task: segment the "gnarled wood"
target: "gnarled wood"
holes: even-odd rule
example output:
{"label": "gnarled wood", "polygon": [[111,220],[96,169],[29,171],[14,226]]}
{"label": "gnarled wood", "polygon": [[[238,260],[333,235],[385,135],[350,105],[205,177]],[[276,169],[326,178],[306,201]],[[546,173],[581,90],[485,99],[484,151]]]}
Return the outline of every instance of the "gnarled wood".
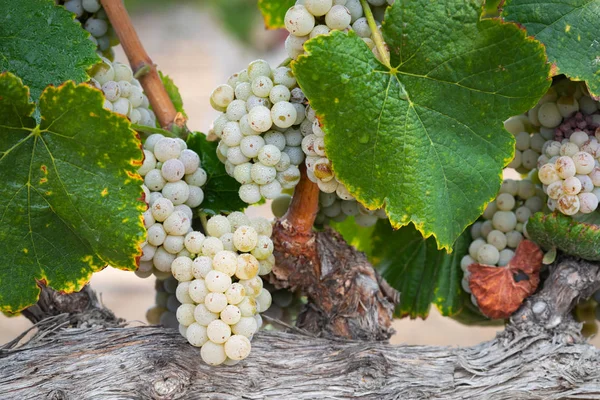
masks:
{"label": "gnarled wood", "polygon": [[214,368],[202,363],[198,349],[190,346],[177,332],[155,327],[129,328],[68,329],[32,342],[24,347],[0,351],[0,398],[4,400],[51,399],[276,399],[442,399],[446,400],[471,399],[503,400],[526,399],[600,399],[600,351],[586,344],[568,345],[553,342],[551,336],[523,336],[506,347],[498,339],[465,349],[419,346],[393,346],[378,342],[349,342],[287,333],[261,332],[253,339],[253,350],[249,358],[235,366]]}

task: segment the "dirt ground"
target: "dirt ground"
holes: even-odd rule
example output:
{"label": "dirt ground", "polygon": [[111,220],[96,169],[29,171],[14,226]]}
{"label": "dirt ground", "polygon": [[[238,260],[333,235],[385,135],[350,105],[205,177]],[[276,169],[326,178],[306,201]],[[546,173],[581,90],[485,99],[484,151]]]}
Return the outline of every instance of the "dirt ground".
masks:
{"label": "dirt ground", "polygon": [[[264,58],[274,66],[286,58],[282,49],[262,54],[253,48],[243,48],[233,39],[223,33],[215,18],[194,7],[178,7],[164,14],[133,15],[134,23],[149,54],[160,69],[170,75],[179,86],[187,113],[190,117],[188,125],[190,129],[206,132],[212,120],[219,114],[209,107],[209,95],[213,88],[226,81],[228,76],[244,68],[247,63],[258,58]],[[140,279],[130,272],[118,271],[110,267],[92,277],[91,286],[100,293],[104,304],[118,315],[134,324],[144,324],[145,310],[154,304],[154,278]],[[437,345],[468,346],[493,338],[499,327],[467,327],[447,318],[442,317],[433,308],[430,317],[425,321],[398,320],[395,324],[396,333],[391,342],[418,345]],[[8,342],[31,324],[24,317],[8,318],[0,315],[0,344]],[[270,211],[264,207],[251,212],[263,214]],[[120,49],[117,53],[117,60],[126,61]],[[600,346],[600,339],[594,338],[593,343]]]}

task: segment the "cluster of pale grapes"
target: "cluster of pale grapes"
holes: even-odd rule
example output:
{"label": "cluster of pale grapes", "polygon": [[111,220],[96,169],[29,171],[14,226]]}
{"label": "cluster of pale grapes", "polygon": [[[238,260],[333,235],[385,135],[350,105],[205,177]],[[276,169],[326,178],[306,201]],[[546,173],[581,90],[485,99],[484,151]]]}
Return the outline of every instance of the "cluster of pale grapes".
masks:
{"label": "cluster of pale grapes", "polygon": [[515,155],[508,167],[516,170],[521,173],[526,173],[536,168],[544,145],[547,141],[553,139],[554,135],[553,130],[540,127],[533,127],[526,114],[522,115],[516,116],[510,118],[504,122],[505,129],[515,137]]}
{"label": "cluster of pale grapes", "polygon": [[176,290],[177,299],[182,303],[176,312],[180,332],[193,346],[201,347],[200,355],[207,364],[214,365],[224,364],[231,365],[247,357],[251,348],[250,339],[263,323],[259,313],[266,311],[271,304],[271,296],[268,290],[264,289],[262,280],[259,275],[266,275],[272,270],[274,262],[271,223],[264,218],[251,219],[241,212],[235,212],[226,217],[218,215],[209,219],[206,225],[207,236],[196,234],[190,241],[188,249],[196,257],[184,256],[177,257],[171,264],[171,273],[179,283]]}
{"label": "cluster of pale grapes", "polygon": [[107,15],[101,4],[100,0],[61,0],[57,3],[63,5],[69,11],[75,14],[76,18],[85,30],[91,34],[89,38],[97,47],[97,51],[112,59],[113,55],[111,48],[119,43],[118,39],[111,25]]}
{"label": "cluster of pale grapes", "polygon": [[177,292],[178,281],[169,273],[164,277],[157,277],[155,284],[155,289],[156,293],[155,298],[155,305],[148,309],[146,313],[146,318],[149,323],[155,325],[161,325],[168,328],[177,329],[179,325],[176,316],[176,312],[181,303],[177,296],[181,296],[181,294]]}
{"label": "cluster of pale grapes", "polygon": [[[469,281],[470,272],[467,268],[472,264],[477,263],[492,266],[504,266],[508,264],[515,254],[516,249],[521,241],[527,237],[526,226],[530,216],[543,209],[545,196],[540,187],[529,180],[518,180],[507,179],[503,181],[498,197],[488,205],[482,216],[482,220],[473,224],[470,231],[473,240],[469,247],[468,252],[461,260],[461,268],[464,273],[462,284],[464,290],[470,294]],[[476,304],[473,295],[471,300]]]}
{"label": "cluster of pale grapes", "polygon": [[164,137],[159,134],[153,134],[144,142],[144,161],[138,172],[144,179],[144,188],[146,202],[149,207],[143,214],[144,223],[147,230],[147,239],[142,248],[139,268],[135,273],[141,277],[147,277],[154,271],[157,276],[161,277],[170,272],[172,263],[177,257],[194,255],[192,243],[200,233],[193,231],[191,225],[194,208],[199,207],[205,197],[202,188],[207,179],[207,175],[200,165],[200,159],[197,153],[189,149],[183,140]]}
{"label": "cluster of pale grapes", "polygon": [[152,110],[149,109],[149,101],[144,93],[139,81],[134,78],[131,68],[126,64],[118,62],[112,62],[102,56],[102,63],[98,64],[93,68],[91,82],[94,86],[103,92],[105,99],[104,104],[104,108],[114,112],[125,116],[130,119],[131,123],[152,127],[156,126],[156,117]]}
{"label": "cluster of pale grapes", "polygon": [[[340,222],[344,221],[348,216],[353,216],[355,221],[359,226],[368,227],[374,225],[378,219],[387,219],[384,209],[370,210],[366,208],[360,203],[356,201],[353,197],[349,196],[349,199],[340,198],[339,193],[332,193],[320,192],[319,197],[319,210],[315,219],[315,224],[323,225],[328,223],[329,221]],[[339,186],[344,187],[341,183]]]}
{"label": "cluster of pale grapes", "polygon": [[[295,59],[304,52],[303,46],[306,41],[320,35],[326,34],[334,30],[344,31],[353,30],[367,45],[378,58],[379,56],[375,44],[371,37],[372,33],[364,13],[360,0],[297,0],[295,5],[288,9],[284,18],[285,26],[289,34],[285,42],[285,49],[290,58]],[[367,0],[373,11],[374,17],[379,22],[383,20],[385,8],[388,4],[393,4],[393,0]]]}
{"label": "cluster of pale grapes", "polygon": [[274,199],[285,189],[293,189],[301,179],[298,167],[305,158],[301,148],[302,135],[297,126],[305,120],[304,94],[296,85],[296,80],[291,70],[284,66],[272,69],[265,60],[257,60],[250,63],[246,69],[230,77],[227,84],[220,85],[211,93],[210,102],[214,109],[223,112],[214,122],[212,131],[220,139],[217,150],[217,156],[225,165],[226,172],[240,183],[239,196],[245,203],[252,204],[258,202],[261,198]]}
{"label": "cluster of pale grapes", "polygon": [[549,141],[544,146],[543,155],[540,159],[540,165],[538,176],[543,185],[544,192],[548,195],[548,208],[552,211],[556,210],[568,216],[575,216],[579,214],[588,214],[593,212],[597,209],[600,198],[600,164],[597,157],[600,157],[600,145],[596,137],[589,137],[587,133],[582,131],[573,131],[566,140],[560,141]]}

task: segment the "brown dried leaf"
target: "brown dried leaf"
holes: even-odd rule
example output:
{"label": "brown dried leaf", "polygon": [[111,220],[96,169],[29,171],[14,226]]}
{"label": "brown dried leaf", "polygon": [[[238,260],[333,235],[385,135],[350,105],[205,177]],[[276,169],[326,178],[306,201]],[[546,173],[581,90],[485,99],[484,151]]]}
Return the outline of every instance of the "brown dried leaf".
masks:
{"label": "brown dried leaf", "polygon": [[[471,273],[469,280],[469,286],[478,303],[479,307],[483,314],[493,319],[501,319],[510,317],[520,306],[525,298],[534,293],[539,283],[539,273],[542,265],[543,253],[536,244],[528,240],[523,240],[519,245],[513,258],[506,267],[496,267],[475,263],[467,267]],[[515,276],[520,272],[526,274],[528,279],[515,282]]]}

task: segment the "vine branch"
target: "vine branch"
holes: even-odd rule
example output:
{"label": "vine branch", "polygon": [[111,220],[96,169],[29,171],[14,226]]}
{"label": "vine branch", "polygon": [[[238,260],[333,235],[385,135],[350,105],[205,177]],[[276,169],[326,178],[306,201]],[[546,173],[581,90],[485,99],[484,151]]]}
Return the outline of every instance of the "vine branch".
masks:
{"label": "vine branch", "polygon": [[307,235],[311,233],[318,210],[319,187],[316,184],[308,179],[306,168],[303,162],[299,167],[301,174],[300,180],[294,191],[294,194],[290,205],[286,213],[282,219],[288,222],[299,233],[303,235]]}
{"label": "vine branch", "polygon": [[391,69],[390,57],[385,43],[383,38],[381,32],[378,27],[372,12],[366,0],[360,0],[362,7],[370,29],[372,33],[373,40],[375,44],[384,65]]}
{"label": "vine branch", "polygon": [[176,110],[161,80],[155,65],[145,50],[137,34],[122,0],[101,0],[102,4],[126,54],[135,76],[139,79],[150,102],[153,110],[161,126],[166,130],[170,130],[175,126],[181,128],[185,127],[185,119]]}

